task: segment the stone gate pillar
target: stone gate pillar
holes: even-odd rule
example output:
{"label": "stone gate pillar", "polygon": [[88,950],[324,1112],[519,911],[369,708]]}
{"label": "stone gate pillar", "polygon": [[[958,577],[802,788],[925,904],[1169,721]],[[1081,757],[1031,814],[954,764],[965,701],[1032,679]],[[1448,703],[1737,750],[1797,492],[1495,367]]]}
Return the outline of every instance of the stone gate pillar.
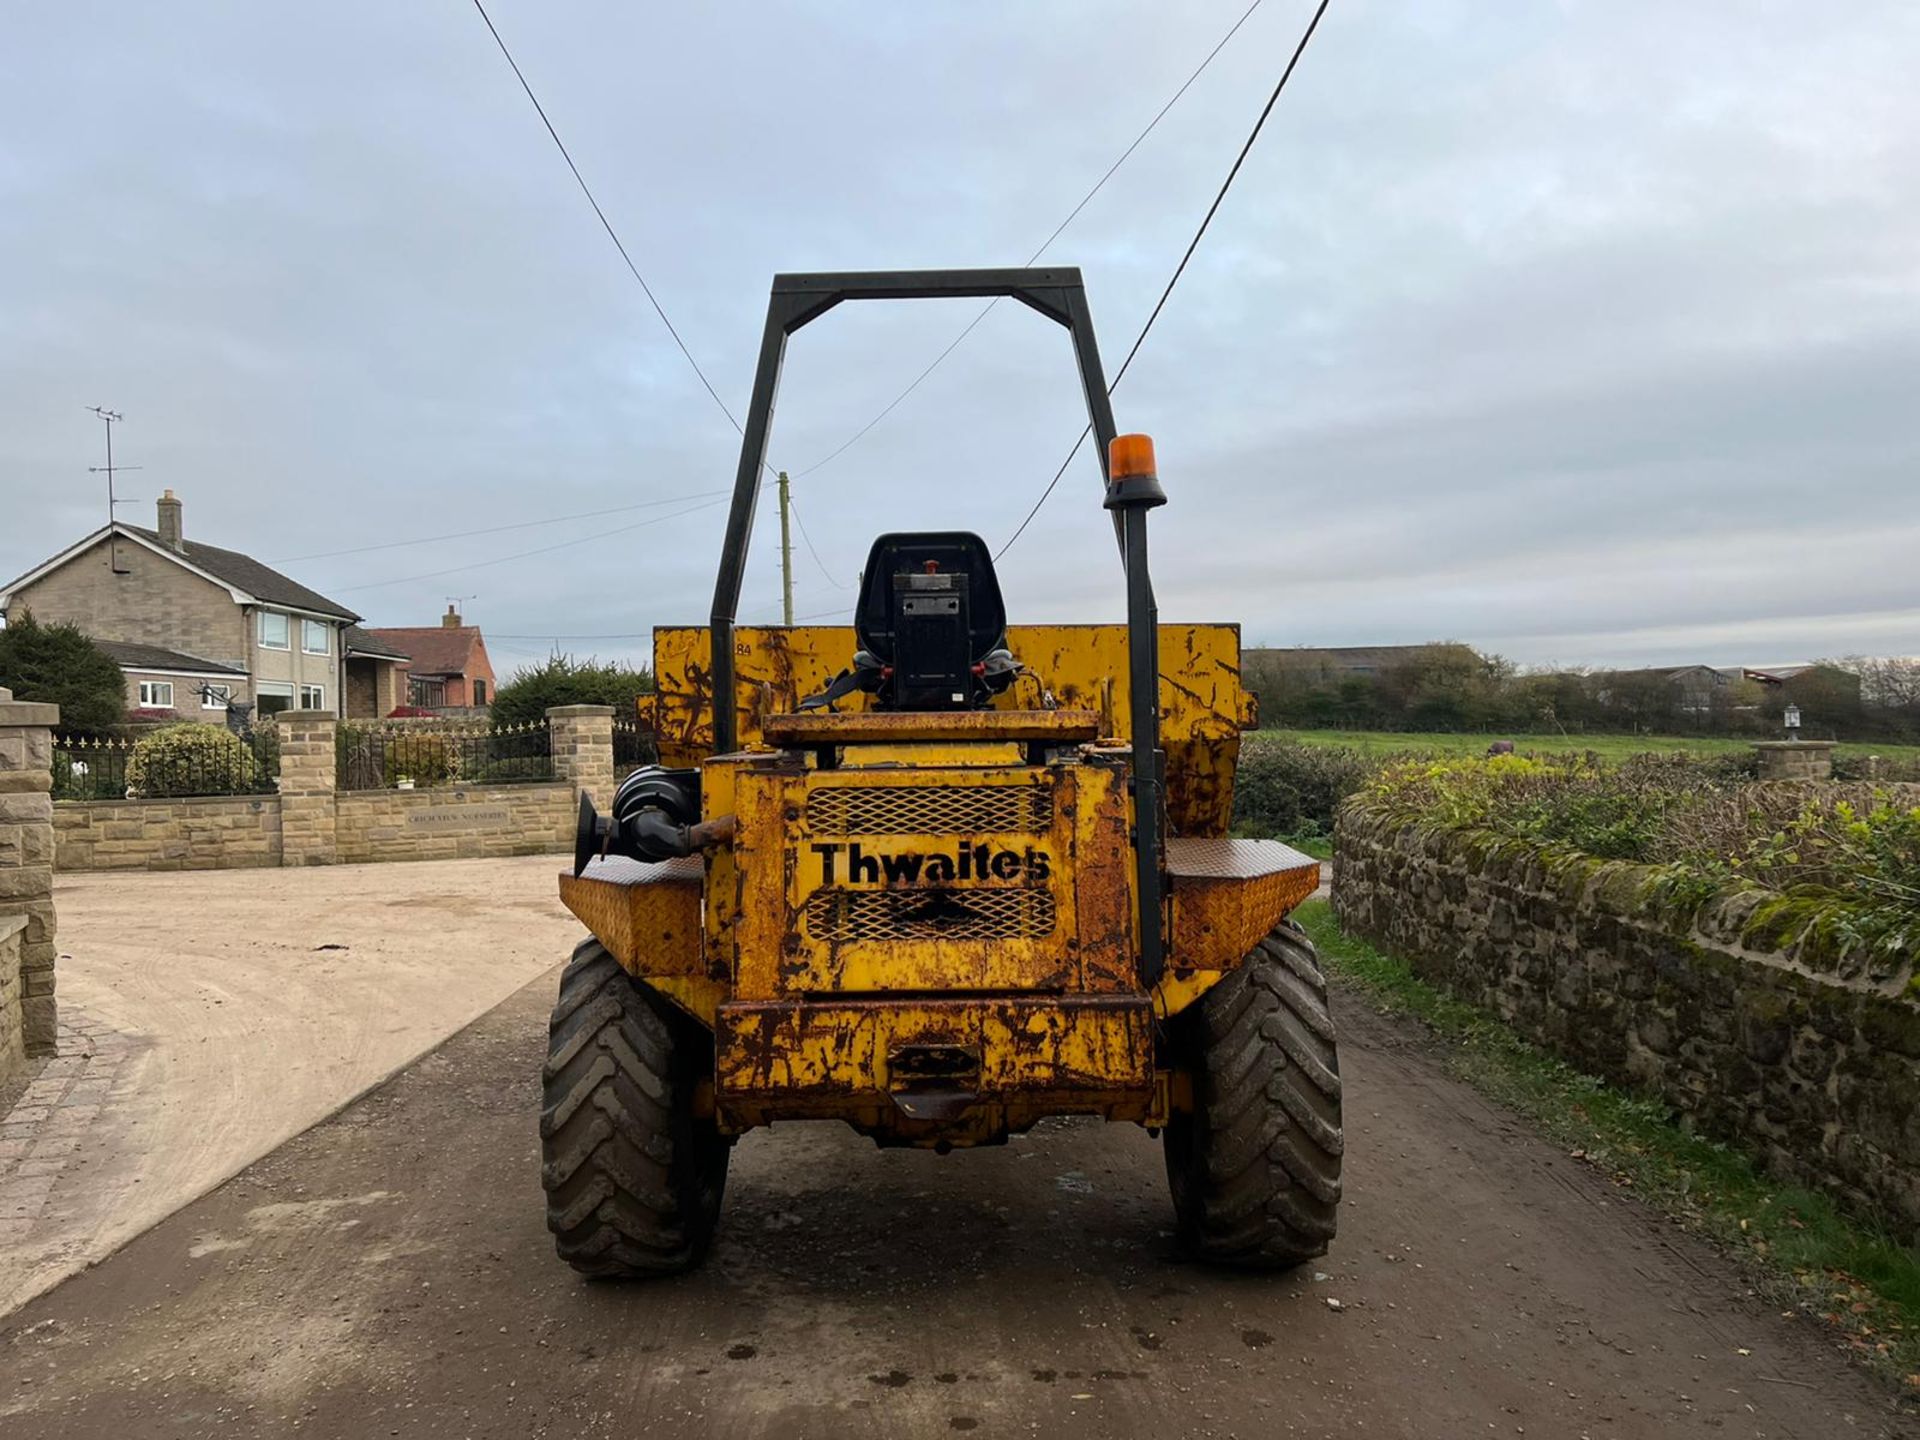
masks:
{"label": "stone gate pillar", "polygon": [[10,691],[0,687],[0,1075],[4,1075],[24,1054],[52,1054],[56,1042],[55,915],[52,897],[53,834],[52,825],[52,733],[60,715],[56,705],[14,701]]}
{"label": "stone gate pillar", "polygon": [[280,738],[280,789],[282,866],[322,865],[336,862],[336,717],[317,711],[286,711],[276,717]]}
{"label": "stone gate pillar", "polygon": [[555,778],[573,783],[577,794],[588,794],[597,809],[605,814],[611,803],[614,786],[613,747],[613,706],[573,705],[550,708],[546,712],[550,725]]}
{"label": "stone gate pillar", "polygon": [[1829,741],[1773,741],[1754,743],[1759,759],[1759,779],[1764,780],[1829,780],[1832,772],[1832,754],[1837,742]]}

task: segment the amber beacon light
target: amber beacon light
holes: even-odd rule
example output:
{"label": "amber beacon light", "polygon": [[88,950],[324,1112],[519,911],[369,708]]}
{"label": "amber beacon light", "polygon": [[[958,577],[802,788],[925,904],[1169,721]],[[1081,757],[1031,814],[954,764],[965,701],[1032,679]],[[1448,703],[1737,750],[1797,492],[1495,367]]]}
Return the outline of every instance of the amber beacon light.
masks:
{"label": "amber beacon light", "polygon": [[1153,441],[1147,434],[1118,434],[1109,444],[1109,477],[1114,480],[1142,476],[1158,476]]}

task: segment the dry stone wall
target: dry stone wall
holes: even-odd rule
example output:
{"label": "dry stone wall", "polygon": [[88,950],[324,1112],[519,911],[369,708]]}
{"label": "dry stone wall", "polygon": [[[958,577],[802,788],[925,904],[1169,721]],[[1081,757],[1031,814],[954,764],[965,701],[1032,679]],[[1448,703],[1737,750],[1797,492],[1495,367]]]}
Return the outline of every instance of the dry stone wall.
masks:
{"label": "dry stone wall", "polygon": [[1333,906],[1344,927],[1408,961],[1426,980],[1501,1017],[1516,1030],[1590,1073],[1663,1097],[1699,1132],[1746,1148],[1777,1178],[1826,1190],[1848,1208],[1920,1244],[1920,991],[1912,955],[1871,969],[1805,945],[1775,949],[1756,942],[1757,894],[1722,897],[1700,910],[1660,900],[1650,868],[1553,858],[1492,843],[1484,836],[1394,824],[1349,805],[1336,823]]}

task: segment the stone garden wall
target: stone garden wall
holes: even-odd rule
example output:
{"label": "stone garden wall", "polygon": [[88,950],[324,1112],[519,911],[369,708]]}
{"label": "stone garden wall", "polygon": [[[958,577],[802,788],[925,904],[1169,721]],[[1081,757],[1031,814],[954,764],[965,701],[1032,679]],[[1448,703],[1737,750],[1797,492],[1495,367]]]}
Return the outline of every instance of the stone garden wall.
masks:
{"label": "stone garden wall", "polygon": [[[413,789],[340,790],[336,774],[335,718],[311,712],[289,712],[275,719],[280,729],[278,794],[163,799],[48,802],[45,790],[16,802],[51,814],[53,867],[62,871],[179,870],[507,856],[571,850],[579,795],[586,792],[602,809],[610,803],[613,778],[612,709],[573,705],[549,711],[554,780],[498,785],[451,784]],[[0,823],[0,849],[8,833]]]}
{"label": "stone garden wall", "polygon": [[1756,891],[1714,900],[1700,912],[1658,899],[1651,869],[1626,864],[1549,858],[1475,835],[1391,824],[1349,805],[1336,826],[1332,904],[1344,927],[1405,960],[1433,984],[1498,1016],[1522,1034],[1589,1073],[1663,1097],[1698,1131],[1748,1149],[1779,1179],[1821,1188],[1859,1215],[1885,1223],[1909,1243],[1920,1243],[1920,994],[1913,955],[1870,968],[1808,942],[1782,949],[1768,940],[1764,896]]}
{"label": "stone garden wall", "polygon": [[115,801],[62,801],[53,806],[56,870],[68,871],[221,869],[281,865],[281,802],[277,795],[245,796]]}
{"label": "stone garden wall", "polygon": [[21,965],[22,938],[27,924],[26,916],[17,914],[0,914],[0,1081],[19,1068],[25,1058]]}
{"label": "stone garden wall", "polygon": [[508,856],[572,850],[577,800],[572,783],[556,782],[480,788],[448,787],[409,791],[392,790],[343,792],[336,799],[334,830],[336,859],[343,863]]}
{"label": "stone garden wall", "polygon": [[52,896],[54,848],[51,824],[52,730],[59,718],[55,705],[14,701],[10,691],[0,687],[0,1081],[4,1081],[26,1056],[51,1053],[56,1038],[55,951],[56,916]]}

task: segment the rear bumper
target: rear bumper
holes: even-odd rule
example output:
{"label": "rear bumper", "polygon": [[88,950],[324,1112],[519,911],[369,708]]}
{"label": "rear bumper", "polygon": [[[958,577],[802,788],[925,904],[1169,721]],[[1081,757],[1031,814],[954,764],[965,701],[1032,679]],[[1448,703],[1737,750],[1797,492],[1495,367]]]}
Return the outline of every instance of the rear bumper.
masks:
{"label": "rear bumper", "polygon": [[1116,1120],[1150,1121],[1156,1110],[1153,1003],[1145,996],[1051,996],[846,999],[816,1002],[733,1002],[720,1005],[716,1030],[716,1114],[723,1129],[738,1132],[779,1119],[840,1118],[885,1142],[929,1145],[986,1143],[1028,1126],[1046,1114],[1089,1113]]}

